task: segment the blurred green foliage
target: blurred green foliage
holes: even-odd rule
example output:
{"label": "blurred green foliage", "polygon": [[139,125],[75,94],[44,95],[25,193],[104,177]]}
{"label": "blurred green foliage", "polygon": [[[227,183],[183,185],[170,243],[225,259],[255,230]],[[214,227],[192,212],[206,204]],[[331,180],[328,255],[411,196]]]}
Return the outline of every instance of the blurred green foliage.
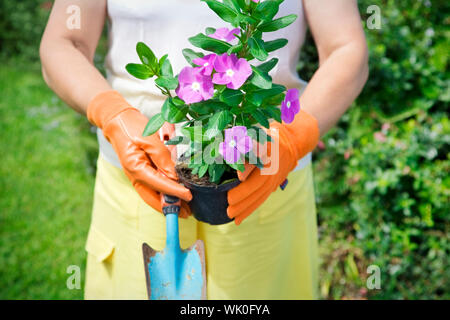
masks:
{"label": "blurred green foliage", "polygon": [[[365,88],[353,107],[345,114],[338,125],[325,136],[315,153],[315,179],[318,208],[321,261],[320,285],[323,298],[366,298],[379,299],[396,298],[449,299],[450,268],[449,263],[449,144],[450,126],[448,118],[449,87],[448,58],[450,33],[449,2],[442,0],[363,0],[358,2],[370,50],[370,76]],[[93,185],[93,162],[96,155],[95,136],[89,133],[88,123],[66,107],[45,87],[39,72],[39,42],[49,13],[50,1],[0,1],[0,58],[15,60],[1,69],[0,121],[4,158],[0,186],[7,196],[0,198],[0,298],[81,298],[81,291],[70,291],[65,287],[67,265],[74,264],[84,266],[84,243],[88,227]],[[309,34],[298,65],[301,78],[309,80],[317,66],[317,53]],[[381,268],[381,290],[368,290],[366,286],[367,268],[372,263]],[[365,22],[369,16],[366,9],[371,5],[379,5],[382,18],[381,29],[368,29]],[[102,41],[95,60],[97,66],[101,67],[107,42]],[[10,170],[20,165],[22,170]],[[65,182],[70,175],[71,184]],[[16,148],[19,144],[28,148]]]}
{"label": "blurred green foliage", "polygon": [[51,1],[38,0],[28,1],[5,1],[0,1],[0,57],[2,58],[20,55],[26,60],[38,61],[39,57],[39,44],[49,12],[49,8],[51,5]]}
{"label": "blurred green foliage", "polygon": [[[448,216],[450,192],[449,163],[450,124],[448,118],[448,103],[450,96],[448,66],[449,38],[449,1],[371,1],[366,0],[358,2],[370,51],[370,72],[369,79],[361,95],[335,128],[326,135],[315,152],[316,183],[323,263],[321,271],[321,291],[325,298],[349,298],[408,299],[449,298],[450,272],[449,260],[450,246],[449,241],[450,221]],[[309,80],[317,66],[317,53],[310,34],[299,61],[299,74]],[[380,266],[382,282],[380,290],[366,290],[365,281],[369,275],[366,269],[371,263]],[[370,15],[365,13],[369,5],[379,5],[382,18],[381,29],[368,29],[365,22]]]}
{"label": "blurred green foliage", "polygon": [[[426,0],[408,0],[404,1],[384,0],[362,0],[358,2],[370,52],[370,76],[364,89],[358,99],[358,106],[377,113],[378,119],[391,122],[401,120],[413,115],[421,110],[434,109],[444,111],[450,100],[450,79],[448,71],[448,58],[450,50],[450,14],[450,2],[443,0],[432,1]],[[299,64],[299,71],[301,76],[306,79],[310,79],[317,66],[317,53],[310,35],[308,41],[304,46]],[[368,29],[365,22],[374,13],[366,9],[374,5],[378,6],[381,14],[381,29]]]}

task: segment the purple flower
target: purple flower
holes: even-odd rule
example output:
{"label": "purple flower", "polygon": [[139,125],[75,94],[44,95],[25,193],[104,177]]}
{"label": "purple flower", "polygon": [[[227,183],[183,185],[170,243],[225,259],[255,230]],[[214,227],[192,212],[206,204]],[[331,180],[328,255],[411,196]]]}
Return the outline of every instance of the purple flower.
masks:
{"label": "purple flower", "polygon": [[281,111],[281,116],[282,120],[286,123],[291,123],[294,119],[295,115],[300,111],[299,92],[300,91],[296,88],[292,88],[294,89],[289,89],[286,94],[284,101],[282,102]]}
{"label": "purple flower", "polygon": [[212,34],[209,35],[209,37],[228,42],[234,40],[235,38],[235,34],[239,34],[240,33],[240,29],[239,28],[235,28],[231,30],[227,29],[229,28],[224,27],[224,28],[215,29],[217,30]]}
{"label": "purple flower", "polygon": [[205,56],[201,58],[197,58],[193,60],[193,63],[199,66],[200,66],[201,72],[202,74],[206,76],[210,76],[213,70],[214,62],[217,56],[217,55],[213,53]]}
{"label": "purple flower", "polygon": [[241,155],[249,152],[252,148],[252,140],[247,134],[247,128],[244,126],[236,126],[229,129],[225,129],[225,137],[224,142],[219,143],[219,152],[224,158],[227,163],[236,163],[240,159]]}
{"label": "purple flower", "polygon": [[228,88],[233,89],[239,89],[252,73],[251,65],[243,58],[238,59],[235,53],[230,55],[226,53],[216,57],[216,59],[214,62],[214,69],[218,72],[213,75],[213,83],[221,85],[225,85],[226,84]]}
{"label": "purple flower", "polygon": [[204,76],[199,68],[185,67],[180,73],[178,78],[179,82],[179,85],[176,90],[176,94],[187,104],[199,102],[203,100],[207,100],[213,96],[214,92],[214,87],[212,82],[210,76]]}

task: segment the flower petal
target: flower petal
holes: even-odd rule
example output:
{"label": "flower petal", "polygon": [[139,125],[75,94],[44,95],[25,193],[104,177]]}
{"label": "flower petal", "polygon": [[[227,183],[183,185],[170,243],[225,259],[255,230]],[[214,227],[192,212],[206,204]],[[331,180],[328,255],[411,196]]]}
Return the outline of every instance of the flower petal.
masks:
{"label": "flower petal", "polygon": [[213,76],[212,82],[215,84],[223,85],[225,84],[229,84],[232,80],[232,78],[228,76],[224,73],[215,73]]}
{"label": "flower petal", "polygon": [[230,57],[226,54],[228,53],[224,53],[223,55],[217,56],[214,62],[214,69],[218,72],[227,72],[225,71],[231,68],[231,62]]}
{"label": "flower petal", "polygon": [[186,84],[190,84],[195,81],[195,76],[196,72],[193,67],[186,66],[188,67],[184,67],[181,71],[178,78],[179,79],[179,83]]}
{"label": "flower petal", "polygon": [[187,86],[180,86],[179,89],[177,88],[176,92],[179,98],[183,100],[187,104],[199,102],[203,100],[201,93],[193,90],[192,89],[189,85]]}
{"label": "flower petal", "polygon": [[201,87],[201,94],[204,100],[207,100],[211,98],[214,94],[214,87],[210,77],[205,77]]}
{"label": "flower petal", "polygon": [[290,108],[294,115],[296,115],[300,110],[300,103],[298,99],[297,99],[293,101],[292,100]]}
{"label": "flower petal", "polygon": [[219,145],[219,153],[222,155],[226,162],[231,163],[236,163],[238,160],[240,156],[240,155],[239,151],[235,148],[234,147],[230,147],[227,142],[221,142]]}
{"label": "flower petal", "polygon": [[230,30],[225,38],[226,41],[231,41],[235,39],[236,38],[235,34],[239,34],[240,33],[240,29],[239,28],[235,28],[231,30]]}
{"label": "flower petal", "polygon": [[290,123],[293,121],[295,114],[287,106],[284,100],[281,107],[281,117],[282,121],[286,123]]}
{"label": "flower petal", "polygon": [[239,152],[245,154],[249,152],[252,148],[253,143],[251,138],[249,136],[245,136],[237,140],[237,142],[236,147]]}
{"label": "flower petal", "polygon": [[246,136],[247,134],[247,128],[244,126],[235,126],[228,130],[230,130],[233,137],[238,139]]}
{"label": "flower petal", "polygon": [[291,102],[299,99],[299,90],[296,88],[292,88],[288,90],[287,90],[285,99],[288,101],[292,101]]}
{"label": "flower petal", "polygon": [[208,36],[219,40],[225,40],[229,32],[229,29],[225,27],[221,28],[219,28],[213,33]]}
{"label": "flower petal", "polygon": [[225,143],[229,143],[233,138],[234,140],[233,128],[229,128],[231,129],[225,129],[224,131],[225,135],[224,140]]}

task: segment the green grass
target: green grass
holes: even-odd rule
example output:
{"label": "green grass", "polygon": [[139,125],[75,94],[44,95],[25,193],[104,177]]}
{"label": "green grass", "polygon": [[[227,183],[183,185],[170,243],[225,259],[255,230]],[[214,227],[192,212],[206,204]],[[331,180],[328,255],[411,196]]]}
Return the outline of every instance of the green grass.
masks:
{"label": "green grass", "polygon": [[97,150],[95,136],[90,130],[87,120],[62,103],[46,85],[43,80],[38,66],[15,62],[4,65],[0,68],[0,280],[0,299],[82,299],[84,290],[69,290],[66,285],[68,275],[66,271],[69,265],[80,265],[82,275],[81,282],[83,287],[86,255],[84,246],[89,226],[94,182],[95,161]]}

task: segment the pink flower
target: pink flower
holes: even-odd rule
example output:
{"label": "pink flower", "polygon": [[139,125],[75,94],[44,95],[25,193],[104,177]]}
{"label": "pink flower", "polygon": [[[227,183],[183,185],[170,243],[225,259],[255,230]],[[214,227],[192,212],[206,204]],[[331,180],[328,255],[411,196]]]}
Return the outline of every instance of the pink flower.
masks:
{"label": "pink flower", "polygon": [[325,150],[326,146],[324,142],[321,140],[320,140],[317,145],[320,150]]}
{"label": "pink flower", "polygon": [[185,67],[180,73],[178,78],[179,82],[179,85],[176,90],[176,94],[187,104],[199,102],[203,100],[207,100],[211,98],[214,93],[214,87],[209,76],[204,76],[199,68]]}
{"label": "pink flower", "polygon": [[344,159],[347,160],[349,159],[351,155],[351,151],[350,150],[346,150],[348,151],[345,151],[344,155]]}
{"label": "pink flower", "polygon": [[260,0],[252,0],[253,2],[258,3],[259,3]]}
{"label": "pink flower", "polygon": [[244,126],[236,126],[229,129],[225,129],[225,137],[224,142],[219,143],[219,152],[224,158],[227,163],[236,163],[240,159],[241,155],[249,152],[252,148],[252,142],[251,138],[247,134],[247,128]]}
{"label": "pink flower", "polygon": [[216,59],[214,62],[214,69],[218,72],[213,75],[212,82],[216,84],[222,85],[226,84],[229,89],[239,89],[244,83],[252,73],[251,65],[243,58],[238,59],[235,53],[230,55],[226,53],[216,57]]}
{"label": "pink flower", "polygon": [[208,35],[209,37],[228,42],[233,40],[236,38],[235,35],[240,33],[240,29],[239,28],[235,28],[231,30],[227,29],[229,28],[224,27],[224,28],[215,29],[217,30],[212,34]]}
{"label": "pink flower", "polygon": [[204,56],[203,58],[197,58],[193,60],[194,64],[200,66],[201,73],[206,76],[210,76],[213,70],[215,60],[217,56],[215,53]]}
{"label": "pink flower", "polygon": [[380,131],[374,133],[374,138],[378,141],[383,143],[384,142],[387,140],[386,136]]}
{"label": "pink flower", "polygon": [[300,111],[299,92],[300,91],[296,88],[292,88],[287,91],[286,94],[284,101],[282,102],[281,111],[281,116],[282,120],[286,123],[291,123],[294,119],[295,115]]}

